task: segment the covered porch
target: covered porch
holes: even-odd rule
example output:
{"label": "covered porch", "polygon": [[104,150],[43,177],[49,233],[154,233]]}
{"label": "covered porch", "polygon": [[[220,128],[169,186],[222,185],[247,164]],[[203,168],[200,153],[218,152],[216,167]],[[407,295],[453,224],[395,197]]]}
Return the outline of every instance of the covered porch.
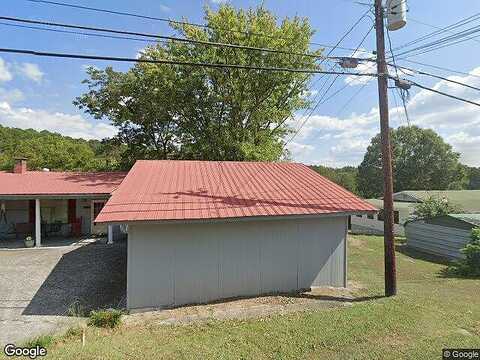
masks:
{"label": "covered porch", "polygon": [[80,241],[86,241],[104,236],[108,244],[113,243],[115,230],[119,233],[120,229],[114,229],[113,225],[96,224],[94,220],[107,201],[107,197],[92,197],[86,196],[66,197],[38,196],[34,198],[30,197],[8,197],[0,196],[0,247],[12,248],[25,246],[23,241],[29,236],[33,238],[35,247],[46,246],[53,246],[70,245]]}

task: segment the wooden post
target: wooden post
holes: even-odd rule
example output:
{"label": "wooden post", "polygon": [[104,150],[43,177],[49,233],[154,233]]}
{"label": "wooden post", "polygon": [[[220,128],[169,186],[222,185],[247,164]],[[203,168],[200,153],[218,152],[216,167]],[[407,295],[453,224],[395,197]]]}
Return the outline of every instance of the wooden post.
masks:
{"label": "wooden post", "polygon": [[40,199],[35,199],[35,246],[40,248],[41,244],[41,222],[40,203]]}
{"label": "wooden post", "polygon": [[397,294],[396,277],[395,247],[394,240],[393,195],[392,157],[391,153],[389,121],[388,96],[387,92],[388,88],[388,69],[385,57],[384,25],[383,16],[382,0],[375,0],[375,24],[376,30],[378,89],[379,95],[379,104],[381,131],[381,140],[384,186],[384,248],[385,282],[385,296],[393,296]]}

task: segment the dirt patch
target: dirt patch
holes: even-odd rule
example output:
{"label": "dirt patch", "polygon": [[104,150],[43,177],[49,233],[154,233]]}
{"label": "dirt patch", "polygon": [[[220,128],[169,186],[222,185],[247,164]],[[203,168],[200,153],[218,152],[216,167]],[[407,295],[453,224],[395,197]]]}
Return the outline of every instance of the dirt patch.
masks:
{"label": "dirt patch", "polygon": [[351,236],[349,237],[348,238],[348,244],[353,247],[358,248],[364,248],[366,244],[366,241],[363,239],[359,237],[355,236]]}
{"label": "dirt patch", "polygon": [[274,314],[284,314],[298,311],[302,311],[316,309],[325,309],[344,306],[350,306],[355,299],[354,292],[356,292],[357,287],[351,289],[327,287],[314,288],[310,291],[301,293],[288,294],[264,296],[252,298],[236,299],[227,300],[222,302],[200,305],[185,306],[173,309],[143,312],[125,316],[124,322],[126,326],[133,326],[149,324],[153,325],[162,324],[184,324],[212,320],[243,319],[268,316]]}

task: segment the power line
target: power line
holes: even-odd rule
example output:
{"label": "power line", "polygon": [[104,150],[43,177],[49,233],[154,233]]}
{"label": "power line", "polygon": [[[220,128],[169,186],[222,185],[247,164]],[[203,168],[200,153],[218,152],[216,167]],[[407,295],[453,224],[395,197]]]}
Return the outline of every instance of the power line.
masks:
{"label": "power line", "polygon": [[[157,21],[181,25],[185,25],[203,28],[206,29],[219,30],[231,33],[235,33],[250,36],[256,36],[277,39],[292,40],[284,37],[278,37],[263,33],[257,32],[245,31],[214,27],[207,24],[194,23],[182,20],[179,20],[168,18],[157,17],[141,14],[123,11],[112,10],[108,9],[91,7],[61,2],[44,0],[27,0],[27,1],[39,4],[45,4],[66,7],[96,12],[132,17],[137,18]],[[328,48],[333,48],[350,51],[354,48],[342,47],[315,42],[309,42],[312,45]],[[361,52],[371,53],[371,51],[365,50]]]}
{"label": "power line", "polygon": [[82,59],[111,61],[120,62],[144,63],[175,65],[195,66],[215,68],[228,68],[248,70],[270,71],[277,72],[290,72],[299,73],[320,74],[366,76],[376,77],[378,74],[368,73],[356,73],[333,71],[327,71],[308,69],[301,69],[277,67],[262,67],[246,65],[236,64],[208,63],[200,62],[193,62],[174,60],[168,60],[164,59],[160,60],[141,58],[137,59],[133,58],[106,56],[89,55],[49,52],[43,52],[31,50],[6,48],[0,48],[0,52],[21,54],[48,57]]}
{"label": "power line", "polygon": [[[480,91],[480,88],[475,86],[470,85],[463,82],[458,81],[454,80],[438,75],[410,68],[402,66],[400,66],[394,65],[400,69],[404,69],[412,72],[431,77],[436,78],[441,80],[459,85],[475,90]],[[397,76],[398,78],[398,73]]]}
{"label": "power line", "polygon": [[465,38],[465,37],[480,32],[480,26],[476,26],[454,34],[439,39],[412,49],[407,50],[396,55],[399,56],[403,56],[407,55],[414,56],[410,54],[419,55],[428,52],[432,51],[466,41],[467,41],[479,36],[477,35],[470,37]]}
{"label": "power line", "polygon": [[366,87],[370,82],[366,82],[350,97],[347,101],[337,112],[337,116],[339,116],[352,102]]}
{"label": "power line", "polygon": [[[443,30],[446,28],[439,27],[422,21],[409,17],[409,20],[422,25],[439,30]],[[480,40],[474,39],[473,39],[475,42],[480,43]],[[447,30],[448,32],[452,32],[451,30]]]}
{"label": "power line", "polygon": [[138,32],[127,31],[115,29],[103,28],[86,26],[69,24],[43,21],[11,17],[0,16],[0,20],[4,20],[25,23],[58,27],[69,28],[92,31],[112,33],[117,34],[138,36],[173,41],[178,42],[191,43],[196,45],[200,45],[220,47],[264,52],[277,53],[300,56],[314,58],[324,58],[320,55],[308,53],[301,53],[281,50],[268,48],[262,48],[242,45],[207,41],[182,38],[171,36],[160,35]]}
{"label": "power line", "polygon": [[[401,89],[397,88],[396,90],[397,90],[402,101],[403,106],[406,119],[407,119],[407,123],[410,127],[410,118],[408,114],[407,105],[407,98],[408,94],[406,90]],[[392,43],[389,30],[386,26],[386,31],[388,40],[389,48],[393,62],[396,75],[397,78],[399,78],[398,71],[398,69],[395,58],[395,54],[393,50],[392,49]],[[395,97],[395,93],[394,91],[394,95]],[[389,65],[388,62],[387,65]]]}
{"label": "power line", "polygon": [[473,74],[461,71],[448,68],[430,64],[425,63],[407,59],[405,58],[400,58],[396,60],[403,61],[419,65],[429,67],[440,70],[458,74],[476,77],[480,77],[480,75]]}
{"label": "power line", "polygon": [[144,42],[151,44],[155,42],[160,42],[165,43],[168,41],[160,40],[152,40],[141,38],[128,37],[124,36],[120,36],[101,34],[89,33],[77,31],[54,29],[25,25],[5,23],[6,22],[0,22],[0,26],[1,25],[18,28],[22,28],[36,30],[52,32],[58,33],[62,33],[76,35],[97,37],[104,38],[113,39],[128,40]]}
{"label": "power line", "polygon": [[432,92],[449,97],[450,98],[464,102],[474,105],[479,106],[480,108],[480,103],[479,103],[466,99],[453,95],[428,87],[412,81],[409,81],[410,84],[425,90]]}
{"label": "power line", "polygon": [[[335,96],[341,91],[349,85],[349,83],[345,84],[342,88],[337,91],[325,100],[325,97],[336,81],[340,75],[337,75],[323,94],[316,104],[312,109],[309,114],[304,120],[299,127],[291,137],[287,140],[283,146],[284,147],[292,141],[298,134],[307,122],[311,117],[317,108],[322,104],[323,104]],[[361,40],[356,49],[352,54],[352,57],[357,50],[361,47],[368,36],[374,27],[373,25]],[[370,12],[370,8],[365,13],[360,20]],[[358,20],[356,24],[358,24]]]}
{"label": "power line", "polygon": [[422,36],[418,38],[403,44],[395,48],[394,50],[399,50],[406,47],[416,44],[423,41],[441,34],[447,32],[451,32],[452,30],[460,27],[477,20],[480,16],[480,13],[478,13],[468,17],[448,26],[444,27],[432,32]]}
{"label": "power line", "polygon": [[[369,9],[363,13],[358,20],[353,23],[342,36],[337,42],[333,48],[327,53],[326,57],[327,59],[330,55],[341,43],[356,27],[368,14],[371,10]],[[275,130],[284,124],[287,120],[291,118],[291,116],[288,116],[282,121],[274,128]],[[366,36],[365,36],[359,45],[356,49],[352,49],[353,51],[352,55],[356,53],[365,40]],[[312,85],[309,90],[313,89],[313,85],[319,81],[327,75],[322,75],[314,81]],[[323,84],[317,95],[314,100],[315,101],[317,100],[317,96],[321,96],[320,93],[322,91],[328,80],[326,80]],[[329,71],[334,70],[335,64],[329,67]],[[308,113],[308,109],[304,111],[303,117]],[[309,79],[306,77],[303,84]],[[323,62],[323,59],[319,64],[320,66]],[[282,147],[284,148],[286,144]]]}

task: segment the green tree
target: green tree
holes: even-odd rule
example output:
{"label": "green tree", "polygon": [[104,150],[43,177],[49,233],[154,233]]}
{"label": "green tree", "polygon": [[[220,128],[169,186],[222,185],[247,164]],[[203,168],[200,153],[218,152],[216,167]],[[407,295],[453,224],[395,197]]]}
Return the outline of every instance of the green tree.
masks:
{"label": "green tree", "polygon": [[357,176],[358,170],[356,167],[348,166],[340,168],[334,168],[323,166],[312,166],[310,167],[321,175],[325,177],[348,190],[354,193],[357,193]]}
{"label": "green tree", "polygon": [[480,168],[472,167],[467,167],[468,181],[466,188],[470,190],[480,190]]}
{"label": "green tree", "polygon": [[[416,126],[409,126],[390,130],[392,147],[392,157],[394,181],[394,191],[411,190],[440,190],[461,188],[465,177],[465,173],[459,161],[459,153],[453,151],[451,146],[432,130],[420,128]],[[380,197],[383,193],[383,183],[380,134],[373,138],[359,167],[358,178],[358,190],[365,197]]]}
{"label": "green tree", "polygon": [[[118,141],[126,146],[125,161],[131,163],[139,158],[156,159],[181,158],[215,160],[278,160],[283,154],[282,138],[290,131],[284,121],[297,110],[308,105],[305,96],[309,75],[298,73],[187,66],[179,66],[139,63],[126,72],[115,71],[111,68],[100,70],[92,68],[88,69],[88,92],[76,99],[74,103],[98,119],[107,118],[119,129]],[[274,16],[262,7],[248,10],[236,10],[228,5],[223,5],[217,12],[206,9],[205,18],[208,28],[201,28],[185,25],[172,25],[179,36],[193,40],[228,43],[300,53],[309,52],[309,43],[313,32],[306,19],[297,18],[285,19],[279,24]],[[318,68],[314,58],[297,55],[206,46],[171,41],[165,44],[150,46],[142,51],[141,59],[168,59],[192,62],[236,64],[263,67]],[[255,32],[267,33],[271,36],[255,36]]]}
{"label": "green tree", "polygon": [[[44,168],[48,168],[54,170],[77,170],[81,171],[100,170],[107,169],[105,155],[101,153],[103,150],[101,141],[92,140],[88,141],[81,139],[77,139],[46,131],[37,131],[30,129],[25,130],[0,126],[0,170],[12,170],[15,158],[20,156],[28,158],[28,166],[30,170],[36,170]],[[116,168],[113,165],[111,169]]]}

